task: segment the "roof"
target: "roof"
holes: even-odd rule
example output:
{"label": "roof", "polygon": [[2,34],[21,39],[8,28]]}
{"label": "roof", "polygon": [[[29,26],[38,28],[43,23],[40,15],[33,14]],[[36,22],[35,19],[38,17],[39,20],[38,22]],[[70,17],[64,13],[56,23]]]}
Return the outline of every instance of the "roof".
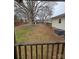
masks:
{"label": "roof", "polygon": [[51,18],[53,19],[58,18],[65,17],[65,13],[58,15],[54,17]]}

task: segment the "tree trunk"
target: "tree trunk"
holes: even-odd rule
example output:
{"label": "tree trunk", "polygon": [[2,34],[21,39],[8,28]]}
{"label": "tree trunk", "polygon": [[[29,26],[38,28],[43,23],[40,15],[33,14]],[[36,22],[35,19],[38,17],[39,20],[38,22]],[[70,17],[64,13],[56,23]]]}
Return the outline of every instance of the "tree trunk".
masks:
{"label": "tree trunk", "polygon": [[34,24],[34,15],[35,14],[31,13],[30,18],[30,24]]}

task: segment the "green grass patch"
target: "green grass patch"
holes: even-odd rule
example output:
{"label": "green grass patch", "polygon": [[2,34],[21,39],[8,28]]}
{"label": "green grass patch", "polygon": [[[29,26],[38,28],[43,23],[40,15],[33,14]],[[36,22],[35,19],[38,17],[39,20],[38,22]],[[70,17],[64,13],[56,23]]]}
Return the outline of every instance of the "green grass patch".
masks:
{"label": "green grass patch", "polygon": [[20,42],[27,41],[28,38],[26,38],[26,34],[28,34],[32,32],[32,28],[28,27],[25,27],[15,30],[16,38],[16,42]]}

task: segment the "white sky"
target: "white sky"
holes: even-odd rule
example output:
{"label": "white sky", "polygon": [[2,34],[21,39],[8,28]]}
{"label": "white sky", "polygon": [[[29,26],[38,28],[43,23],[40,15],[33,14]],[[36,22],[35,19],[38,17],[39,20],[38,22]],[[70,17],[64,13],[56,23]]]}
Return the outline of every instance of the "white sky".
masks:
{"label": "white sky", "polygon": [[57,2],[56,1],[57,5],[55,5],[53,11],[53,15],[50,17],[52,17],[65,13],[65,2]]}
{"label": "white sky", "polygon": [[63,13],[65,13],[65,3],[63,2],[56,2],[59,3],[55,6],[54,7],[53,13],[53,17],[59,15]]}

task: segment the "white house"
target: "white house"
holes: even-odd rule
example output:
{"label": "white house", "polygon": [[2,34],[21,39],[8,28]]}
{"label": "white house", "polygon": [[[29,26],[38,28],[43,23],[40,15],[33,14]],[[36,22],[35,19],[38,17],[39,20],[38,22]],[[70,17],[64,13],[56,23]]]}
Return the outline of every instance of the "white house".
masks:
{"label": "white house", "polygon": [[65,30],[65,13],[63,14],[61,14],[52,18],[51,17],[52,27],[54,27],[60,29]]}

